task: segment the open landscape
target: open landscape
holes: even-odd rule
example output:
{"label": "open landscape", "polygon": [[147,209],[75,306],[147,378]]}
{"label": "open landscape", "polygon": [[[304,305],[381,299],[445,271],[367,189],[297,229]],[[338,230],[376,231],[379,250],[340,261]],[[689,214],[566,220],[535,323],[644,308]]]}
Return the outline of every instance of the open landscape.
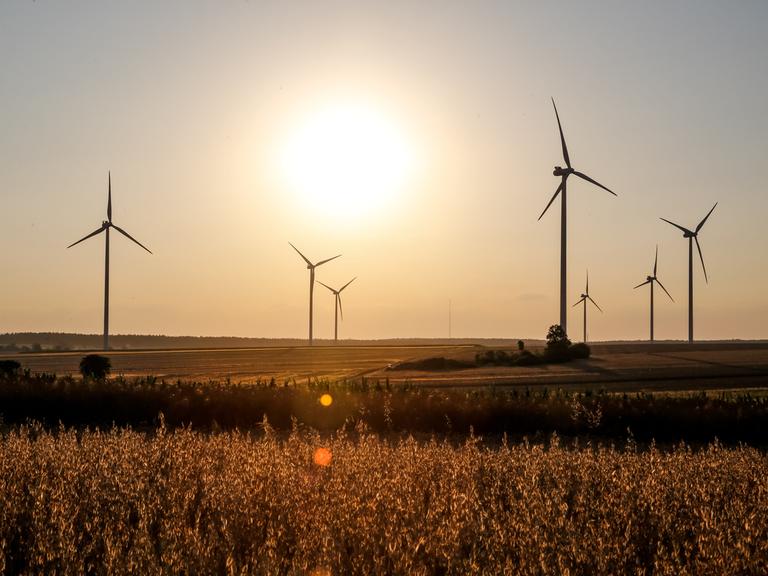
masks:
{"label": "open landscape", "polygon": [[379,576],[766,576],[768,572],[768,202],[762,170],[768,145],[768,2],[646,2],[372,1],[324,0],[65,2],[18,0],[0,6],[0,576],[76,575]]}
{"label": "open landscape", "polygon": [[[593,343],[591,358],[567,363],[538,366],[478,366],[449,369],[393,370],[398,364],[434,358],[446,358],[473,363],[476,355],[489,349],[512,350],[512,346],[491,348],[473,344],[400,346],[396,345],[290,346],[232,349],[113,351],[106,355],[111,359],[113,374],[130,378],[151,376],[170,381],[230,381],[234,383],[253,383],[274,380],[281,385],[292,381],[302,383],[308,379],[330,381],[367,379],[430,387],[476,387],[495,386],[523,388],[529,386],[583,390],[589,389],[622,392],[722,390],[759,390],[768,388],[768,343],[760,342],[700,343],[692,344],[656,342],[652,343]],[[77,376],[79,363],[85,351],[0,355],[0,359],[14,359],[31,372]]]}

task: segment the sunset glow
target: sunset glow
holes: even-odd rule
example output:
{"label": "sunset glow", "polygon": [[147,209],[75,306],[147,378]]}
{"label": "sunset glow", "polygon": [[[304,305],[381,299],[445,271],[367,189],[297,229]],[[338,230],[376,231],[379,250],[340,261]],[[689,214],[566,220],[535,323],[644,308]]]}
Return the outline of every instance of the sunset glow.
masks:
{"label": "sunset glow", "polygon": [[340,218],[357,217],[371,213],[394,199],[407,181],[412,162],[409,146],[395,124],[381,113],[369,107],[358,105],[328,107],[309,115],[289,138],[283,150],[281,166],[283,176],[295,195],[297,203],[313,213]]}

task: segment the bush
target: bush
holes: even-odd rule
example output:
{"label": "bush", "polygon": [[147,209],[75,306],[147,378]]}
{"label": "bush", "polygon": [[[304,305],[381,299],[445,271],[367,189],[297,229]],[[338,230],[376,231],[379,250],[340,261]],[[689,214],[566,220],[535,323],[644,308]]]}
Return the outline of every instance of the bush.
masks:
{"label": "bush", "polygon": [[585,359],[590,357],[591,351],[590,347],[585,343],[580,343],[574,344],[569,347],[569,354],[570,358],[575,359]]}
{"label": "bush", "polygon": [[14,376],[18,375],[21,367],[20,363],[14,360],[0,360],[0,378],[10,378]]}
{"label": "bush", "polygon": [[517,345],[519,351],[522,352],[525,350],[525,344],[523,340],[518,340]]}
{"label": "bush", "polygon": [[538,356],[534,354],[527,350],[523,350],[515,361],[515,365],[522,366],[527,366],[541,364],[543,360]]}
{"label": "bush", "polygon": [[109,358],[94,354],[83,357],[79,366],[81,374],[85,378],[90,378],[96,380],[104,380],[109,374],[111,370],[111,362]]}

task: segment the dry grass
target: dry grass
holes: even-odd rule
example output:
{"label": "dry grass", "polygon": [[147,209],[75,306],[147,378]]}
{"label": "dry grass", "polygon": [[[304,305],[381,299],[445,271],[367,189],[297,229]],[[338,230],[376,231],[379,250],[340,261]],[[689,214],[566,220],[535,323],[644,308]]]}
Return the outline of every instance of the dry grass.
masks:
{"label": "dry grass", "polygon": [[127,430],[50,432],[34,426],[10,429],[0,440],[0,570],[4,573],[75,574],[90,573],[381,574],[766,574],[768,567],[768,461],[764,452],[751,448],[726,449],[717,445],[696,452],[683,446],[671,451],[576,447],[503,444],[488,448],[472,437],[458,447],[444,441],[384,438],[363,432],[326,438],[295,430],[289,435],[231,433],[204,434],[186,430],[148,434]]}

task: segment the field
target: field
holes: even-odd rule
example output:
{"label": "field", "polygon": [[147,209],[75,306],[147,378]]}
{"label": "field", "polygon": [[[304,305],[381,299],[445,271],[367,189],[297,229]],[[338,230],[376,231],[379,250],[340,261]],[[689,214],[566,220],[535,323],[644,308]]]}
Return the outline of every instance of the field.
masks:
{"label": "field", "polygon": [[[449,371],[389,371],[385,367],[402,361],[433,357],[445,357],[470,360],[484,347],[470,345],[454,346],[362,346],[270,347],[239,349],[119,351],[109,353],[114,374],[129,377],[149,375],[170,380],[230,380],[234,382],[251,382],[275,378],[279,384],[289,380],[303,381],[308,378],[330,380],[369,378],[434,387],[483,386],[493,385],[512,387],[541,386],[570,389],[606,389],[620,392],[717,389],[757,389],[768,387],[768,343],[635,343],[594,345],[592,358],[566,364],[522,367],[488,367]],[[2,355],[1,357],[16,359],[33,372],[46,372],[60,375],[77,374],[81,352]]]}
{"label": "field", "polygon": [[472,436],[459,445],[437,440],[418,442],[408,437],[381,439],[362,430],[325,437],[296,430],[289,435],[228,433],[203,434],[187,430],[146,434],[117,429],[107,432],[46,431],[25,425],[0,437],[0,573],[61,574],[106,573],[233,574],[765,574],[768,567],[768,461],[764,452],[745,447],[726,449],[715,445],[696,451],[681,445],[670,451],[622,449],[585,445],[562,447],[554,437],[548,445],[484,445]]}
{"label": "field", "polygon": [[555,365],[427,371],[387,370],[400,361],[439,357],[472,361],[478,346],[380,346],[109,352],[117,377],[105,383],[74,378],[82,353],[14,354],[30,373],[0,379],[0,574],[164,573],[307,574],[768,574],[768,436],[764,425],[768,416],[768,346],[764,344],[597,344],[590,359]]}

